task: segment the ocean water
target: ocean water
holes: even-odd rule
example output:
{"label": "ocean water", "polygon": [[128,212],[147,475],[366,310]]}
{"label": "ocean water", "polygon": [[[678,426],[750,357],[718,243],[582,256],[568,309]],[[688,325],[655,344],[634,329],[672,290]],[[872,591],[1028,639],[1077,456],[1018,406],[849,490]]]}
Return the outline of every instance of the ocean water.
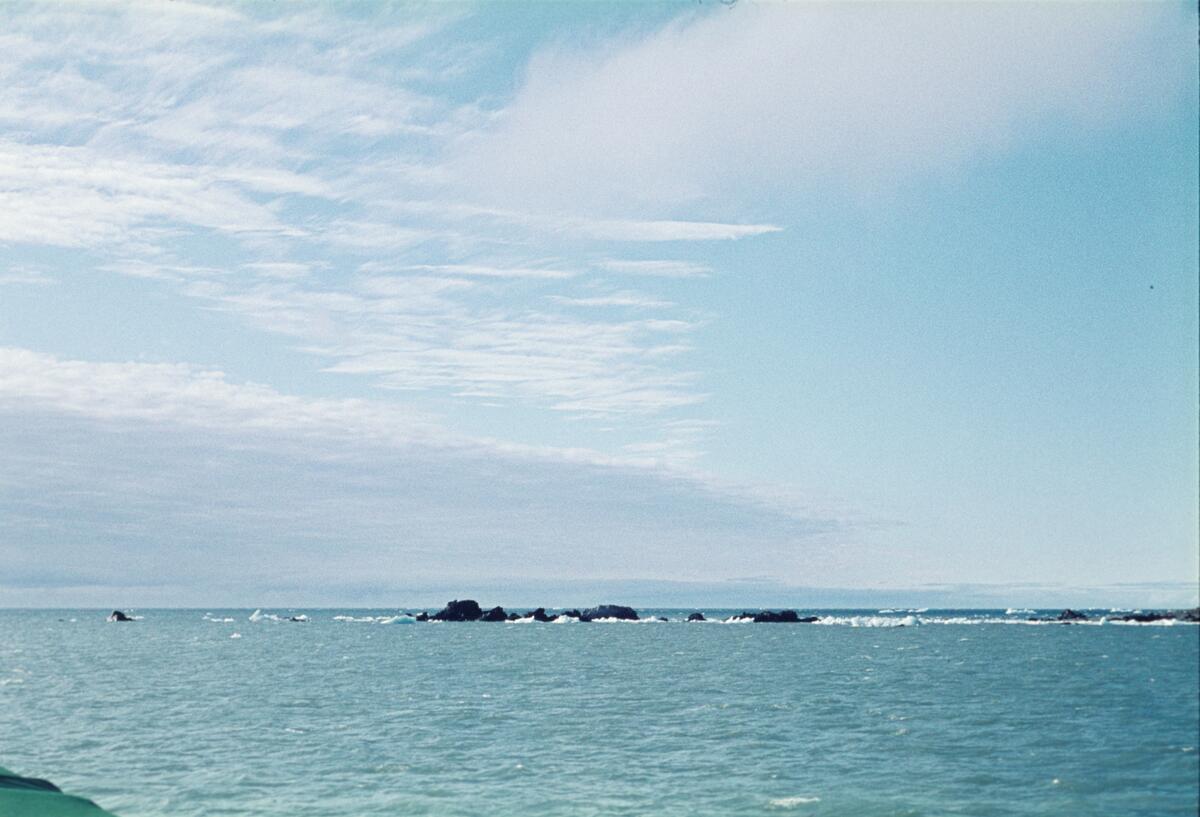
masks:
{"label": "ocean water", "polygon": [[[506,817],[617,815],[1086,815],[1195,817],[1200,795],[1200,626],[1028,625],[1001,611],[828,611],[827,624],[406,624],[391,611],[306,610],[307,623],[278,621],[243,610],[144,610],[133,624],[106,624],[103,611],[26,611],[0,610],[0,765],[52,781],[125,817],[447,815]],[[641,611],[678,618],[690,611]]]}

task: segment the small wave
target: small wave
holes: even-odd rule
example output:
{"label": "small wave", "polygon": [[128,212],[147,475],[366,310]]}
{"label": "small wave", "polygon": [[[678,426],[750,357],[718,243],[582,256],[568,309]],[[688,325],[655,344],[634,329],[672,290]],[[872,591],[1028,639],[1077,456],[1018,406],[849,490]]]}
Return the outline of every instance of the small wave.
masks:
{"label": "small wave", "polygon": [[791,809],[803,805],[813,804],[820,802],[821,797],[809,796],[793,796],[791,797],[776,798],[768,801],[768,807],[775,809]]}
{"label": "small wave", "polygon": [[1007,608],[1005,611],[1005,615],[1030,615],[1035,613],[1034,610],[1026,608]]}
{"label": "small wave", "polygon": [[570,616],[560,615],[553,619],[551,623],[558,624],[570,624],[577,623],[578,619]]}
{"label": "small wave", "polygon": [[242,635],[239,632],[235,632],[231,634],[230,638],[233,639],[241,639]]}
{"label": "small wave", "polygon": [[915,616],[909,615],[901,618],[882,616],[850,616],[846,617],[828,616],[821,618],[815,623],[825,625],[841,625],[853,627],[886,627],[919,626],[922,622]]}
{"label": "small wave", "polygon": [[334,621],[350,623],[402,624],[408,624],[415,623],[416,619],[411,615],[403,613],[389,616],[368,616],[358,617],[346,615],[337,615],[333,617]]}

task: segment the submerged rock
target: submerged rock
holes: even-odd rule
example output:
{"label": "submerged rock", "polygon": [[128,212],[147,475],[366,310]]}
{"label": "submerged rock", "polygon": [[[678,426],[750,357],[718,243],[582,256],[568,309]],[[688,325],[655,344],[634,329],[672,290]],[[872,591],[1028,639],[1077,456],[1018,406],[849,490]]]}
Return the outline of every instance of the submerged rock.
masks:
{"label": "submerged rock", "polygon": [[508,620],[508,616],[502,607],[496,606],[483,614],[479,620],[486,622],[502,622]]}
{"label": "submerged rock", "polygon": [[608,604],[603,604],[596,607],[590,608],[577,615],[583,621],[591,621],[597,619],[639,620],[638,614],[633,608],[625,606]]}
{"label": "submerged rock", "polygon": [[703,613],[699,612],[694,612],[688,616],[687,621],[690,622],[703,622],[707,620]]}
{"label": "submerged rock", "polygon": [[454,600],[448,603],[442,610],[430,617],[433,620],[454,622],[477,621],[484,615],[476,600],[466,599],[464,600]]}
{"label": "submerged rock", "polygon": [[130,622],[135,620],[119,610],[115,610],[107,617],[107,621],[112,622]]}
{"label": "submerged rock", "polygon": [[520,614],[513,612],[515,613],[509,613],[507,617],[507,621],[515,621],[521,618]]}

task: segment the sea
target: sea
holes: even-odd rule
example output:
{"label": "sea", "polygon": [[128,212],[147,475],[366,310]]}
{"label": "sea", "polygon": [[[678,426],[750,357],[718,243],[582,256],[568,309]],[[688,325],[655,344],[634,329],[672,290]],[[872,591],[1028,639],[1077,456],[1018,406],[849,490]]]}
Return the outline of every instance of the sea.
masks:
{"label": "sea", "polygon": [[[1030,623],[1059,611],[1001,610],[801,610],[822,619],[814,624],[686,623],[687,610],[638,610],[670,621],[570,623],[414,623],[399,610],[210,610],[136,610],[133,623],[111,623],[97,610],[0,610],[0,767],[49,780],[124,817],[344,817],[391,816],[583,817],[607,815],[897,817],[901,815],[1195,817],[1200,809],[1200,626],[1190,624]],[[703,610],[709,619],[726,619],[735,610]]]}

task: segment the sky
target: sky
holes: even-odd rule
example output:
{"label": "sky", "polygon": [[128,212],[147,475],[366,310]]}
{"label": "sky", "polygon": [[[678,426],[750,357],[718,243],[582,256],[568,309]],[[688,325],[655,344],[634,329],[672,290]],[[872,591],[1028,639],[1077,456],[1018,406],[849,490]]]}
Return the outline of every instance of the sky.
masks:
{"label": "sky", "polygon": [[1198,192],[1196,7],[1186,4],[481,3],[6,3],[0,14],[0,606],[400,605],[437,602],[467,591],[499,603],[697,603],[1196,604],[1198,574]]}

